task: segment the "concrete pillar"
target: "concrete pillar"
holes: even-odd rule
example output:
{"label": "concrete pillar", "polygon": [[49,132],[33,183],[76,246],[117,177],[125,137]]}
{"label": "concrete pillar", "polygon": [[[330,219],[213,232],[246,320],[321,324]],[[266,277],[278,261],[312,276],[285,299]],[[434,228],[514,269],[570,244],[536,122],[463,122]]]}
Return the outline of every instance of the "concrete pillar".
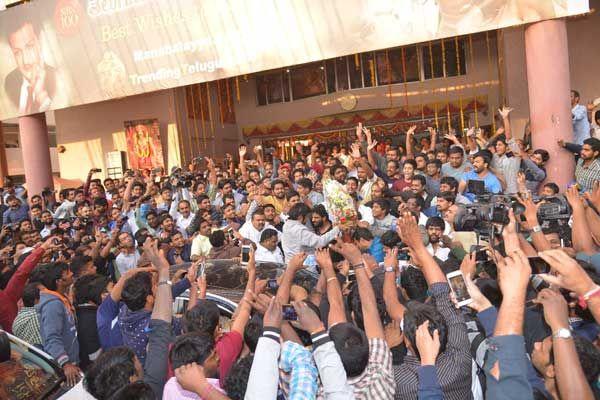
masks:
{"label": "concrete pillar", "polygon": [[8,171],[6,153],[3,132],[2,124],[0,121],[0,187],[4,187],[6,178],[8,177]]}
{"label": "concrete pillar", "polygon": [[29,196],[41,193],[42,189],[46,187],[53,188],[53,183],[51,162],[49,148],[48,132],[46,123],[45,114],[41,113],[19,118],[20,145],[22,152],[26,185]]}
{"label": "concrete pillar", "polygon": [[550,154],[550,161],[546,164],[547,182],[556,182],[563,192],[568,183],[573,180],[574,172],[574,160],[572,154],[557,146],[557,140],[573,141],[570,99],[570,81],[567,32],[565,19],[540,21],[527,27],[525,31],[525,43],[529,100],[533,147],[546,149]]}

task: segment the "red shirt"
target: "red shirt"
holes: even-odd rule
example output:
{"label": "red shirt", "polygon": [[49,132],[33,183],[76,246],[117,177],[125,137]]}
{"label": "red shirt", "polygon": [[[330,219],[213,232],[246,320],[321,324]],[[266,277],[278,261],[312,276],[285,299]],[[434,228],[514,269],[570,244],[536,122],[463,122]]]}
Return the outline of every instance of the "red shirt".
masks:
{"label": "red shirt", "polygon": [[37,265],[44,253],[44,249],[40,247],[32,251],[19,267],[9,281],[4,290],[0,291],[0,326],[9,333],[12,333],[12,324],[18,312],[18,308],[17,304],[22,296],[24,287],[26,284],[30,274]]}
{"label": "red shirt", "polygon": [[402,177],[401,179],[395,181],[392,186],[392,190],[396,191],[397,192],[402,192],[405,188],[409,188],[411,185],[411,181],[404,181],[406,180]]}

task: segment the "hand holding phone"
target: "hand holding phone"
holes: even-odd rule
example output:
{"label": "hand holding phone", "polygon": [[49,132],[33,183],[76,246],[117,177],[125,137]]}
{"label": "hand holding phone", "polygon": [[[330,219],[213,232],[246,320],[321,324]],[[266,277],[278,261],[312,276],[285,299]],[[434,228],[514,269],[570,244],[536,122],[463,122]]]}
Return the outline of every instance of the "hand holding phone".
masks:
{"label": "hand holding phone", "polygon": [[451,289],[456,299],[457,303],[457,307],[461,307],[469,304],[473,301],[469,294],[462,272],[460,270],[451,272],[446,275]]}
{"label": "hand holding phone", "polygon": [[243,245],[241,251],[241,262],[240,264],[244,266],[248,264],[250,260],[251,246],[247,245]]}
{"label": "hand holding phone", "polygon": [[283,319],[289,321],[297,321],[298,317],[297,313],[293,306],[290,304],[285,304],[287,305],[282,305],[282,311]]}

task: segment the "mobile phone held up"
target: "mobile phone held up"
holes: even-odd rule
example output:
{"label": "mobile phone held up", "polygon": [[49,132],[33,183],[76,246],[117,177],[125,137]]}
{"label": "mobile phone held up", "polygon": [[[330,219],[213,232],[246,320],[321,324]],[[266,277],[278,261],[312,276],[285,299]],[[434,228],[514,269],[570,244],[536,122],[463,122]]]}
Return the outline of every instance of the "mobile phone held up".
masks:
{"label": "mobile phone held up", "polygon": [[241,265],[248,265],[248,264],[250,260],[250,255],[251,247],[248,245],[243,245],[241,251]]}
{"label": "mobile phone held up", "polygon": [[292,305],[288,304],[284,305],[282,305],[282,311],[283,319],[289,321],[297,321],[298,317],[296,311]]}
{"label": "mobile phone held up", "polygon": [[470,304],[472,300],[468,292],[464,278],[461,271],[454,271],[447,274],[446,276],[452,291],[453,292],[457,302],[457,306],[460,307]]}

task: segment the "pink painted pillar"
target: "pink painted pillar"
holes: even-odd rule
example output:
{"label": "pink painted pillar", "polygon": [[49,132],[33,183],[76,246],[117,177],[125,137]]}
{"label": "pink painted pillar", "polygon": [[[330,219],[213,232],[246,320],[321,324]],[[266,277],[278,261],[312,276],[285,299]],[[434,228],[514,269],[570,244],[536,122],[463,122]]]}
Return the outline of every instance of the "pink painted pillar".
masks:
{"label": "pink painted pillar", "polygon": [[25,173],[25,178],[27,190],[30,197],[35,194],[40,194],[43,188],[48,187],[53,188],[52,170],[49,149],[48,132],[44,113],[32,115],[19,118],[20,145],[22,150],[23,162]]}
{"label": "pink painted pillar", "polygon": [[554,182],[558,184],[562,192],[568,183],[573,180],[574,172],[574,160],[572,154],[557,146],[557,140],[562,139],[568,142],[573,140],[570,99],[570,79],[568,49],[568,42],[565,19],[558,19],[539,22],[527,27],[525,31],[525,44],[530,114],[532,135],[533,147],[546,149],[550,154],[550,159],[546,166],[547,176],[546,182]]}

